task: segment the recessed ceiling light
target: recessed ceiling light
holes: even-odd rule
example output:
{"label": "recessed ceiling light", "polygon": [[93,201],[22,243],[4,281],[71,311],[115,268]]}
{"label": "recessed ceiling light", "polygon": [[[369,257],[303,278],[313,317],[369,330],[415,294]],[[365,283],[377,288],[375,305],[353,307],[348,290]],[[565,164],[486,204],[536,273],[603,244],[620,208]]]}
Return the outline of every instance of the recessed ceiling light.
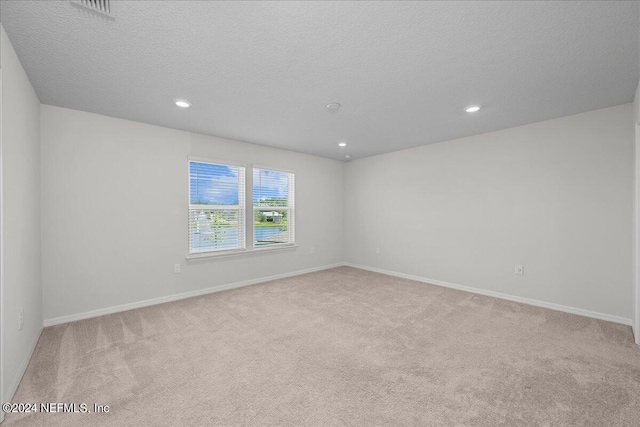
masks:
{"label": "recessed ceiling light", "polygon": [[327,109],[330,111],[337,111],[340,107],[341,105],[338,103],[331,103],[327,104]]}
{"label": "recessed ceiling light", "polygon": [[187,101],[183,100],[176,100],[175,103],[175,105],[181,108],[188,108],[192,105]]}
{"label": "recessed ceiling light", "polygon": [[351,155],[348,154],[343,157],[346,159],[351,159]]}
{"label": "recessed ceiling light", "polygon": [[347,145],[347,143],[345,142],[342,142],[338,143],[338,146],[341,147],[346,147]]}
{"label": "recessed ceiling light", "polygon": [[465,110],[467,113],[471,113],[479,111],[481,107],[478,105],[471,105],[467,107],[466,106]]}

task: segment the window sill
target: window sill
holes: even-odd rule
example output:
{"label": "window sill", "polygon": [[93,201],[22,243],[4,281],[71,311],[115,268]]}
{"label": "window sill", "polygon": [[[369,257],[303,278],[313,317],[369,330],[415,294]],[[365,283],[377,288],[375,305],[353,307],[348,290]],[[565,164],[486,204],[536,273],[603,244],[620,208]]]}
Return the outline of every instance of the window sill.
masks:
{"label": "window sill", "polygon": [[191,261],[208,260],[222,258],[244,257],[245,256],[256,255],[274,252],[293,250],[297,249],[298,245],[294,244],[282,244],[265,247],[255,248],[248,250],[231,250],[216,252],[208,252],[196,254],[191,254],[186,256],[185,259],[190,262]]}

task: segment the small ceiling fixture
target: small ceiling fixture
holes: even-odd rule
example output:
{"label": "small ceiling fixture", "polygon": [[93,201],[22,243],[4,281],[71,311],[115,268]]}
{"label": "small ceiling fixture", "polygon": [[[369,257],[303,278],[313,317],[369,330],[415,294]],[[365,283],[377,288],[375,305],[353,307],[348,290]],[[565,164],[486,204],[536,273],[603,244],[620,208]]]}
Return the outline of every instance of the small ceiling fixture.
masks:
{"label": "small ceiling fixture", "polygon": [[351,159],[351,155],[348,154],[343,157],[346,159]]}
{"label": "small ceiling fixture", "polygon": [[340,107],[341,105],[338,103],[331,103],[327,104],[327,109],[330,111],[337,111]]}
{"label": "small ceiling fixture", "polygon": [[188,101],[182,100],[176,100],[175,103],[175,105],[181,108],[183,108],[185,109],[190,107],[191,105]]}
{"label": "small ceiling fixture", "polygon": [[345,142],[342,142],[338,143],[338,146],[341,147],[346,147],[347,145],[347,143]]}
{"label": "small ceiling fixture", "polygon": [[466,106],[465,111],[468,113],[473,113],[479,111],[481,107],[478,105],[471,105],[467,107]]}

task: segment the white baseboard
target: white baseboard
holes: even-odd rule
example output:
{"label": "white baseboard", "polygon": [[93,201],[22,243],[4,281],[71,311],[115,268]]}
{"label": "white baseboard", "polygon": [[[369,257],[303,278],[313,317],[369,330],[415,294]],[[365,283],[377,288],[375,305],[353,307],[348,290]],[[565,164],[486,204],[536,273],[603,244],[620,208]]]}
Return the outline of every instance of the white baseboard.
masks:
{"label": "white baseboard", "polygon": [[581,309],[548,302],[531,299],[473,287],[455,284],[453,283],[406,274],[388,270],[360,265],[347,262],[343,265],[351,267],[407,279],[439,286],[506,300],[530,305],[554,310],[617,323],[632,326],[632,319]]}
{"label": "white baseboard", "polygon": [[42,323],[38,332],[34,337],[29,347],[28,355],[24,359],[19,368],[11,383],[10,387],[8,388],[6,396],[2,396],[5,402],[11,402],[20,383],[30,361],[38,341],[42,333],[44,326]]}
{"label": "white baseboard", "polygon": [[111,307],[65,316],[47,319],[43,322],[45,327],[101,316],[183,299],[275,280],[343,266],[347,266],[360,269],[435,285],[511,301],[550,309],[631,326],[632,319],[562,305],[553,303],[526,298],[443,281],[378,268],[355,264],[346,262],[328,265],[286,273],[238,282],[177,294]]}
{"label": "white baseboard", "polygon": [[343,266],[343,262],[334,264],[317,267],[265,277],[211,287],[203,289],[176,294],[110,307],[70,315],[47,319],[43,322],[45,327],[86,319],[140,308],[158,304],[170,302],[188,298],[242,287],[279,279],[300,275]]}

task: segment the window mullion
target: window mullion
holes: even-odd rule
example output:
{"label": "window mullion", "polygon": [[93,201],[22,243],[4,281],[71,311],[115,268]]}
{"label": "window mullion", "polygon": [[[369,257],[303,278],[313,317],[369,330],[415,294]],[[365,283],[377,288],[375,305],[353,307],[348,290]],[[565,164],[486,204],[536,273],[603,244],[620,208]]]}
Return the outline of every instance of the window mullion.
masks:
{"label": "window mullion", "polygon": [[255,217],[253,205],[253,169],[252,165],[248,165],[245,172],[245,207],[246,211],[245,220],[245,224],[246,228],[245,233],[245,248],[253,248],[254,234],[254,219]]}

